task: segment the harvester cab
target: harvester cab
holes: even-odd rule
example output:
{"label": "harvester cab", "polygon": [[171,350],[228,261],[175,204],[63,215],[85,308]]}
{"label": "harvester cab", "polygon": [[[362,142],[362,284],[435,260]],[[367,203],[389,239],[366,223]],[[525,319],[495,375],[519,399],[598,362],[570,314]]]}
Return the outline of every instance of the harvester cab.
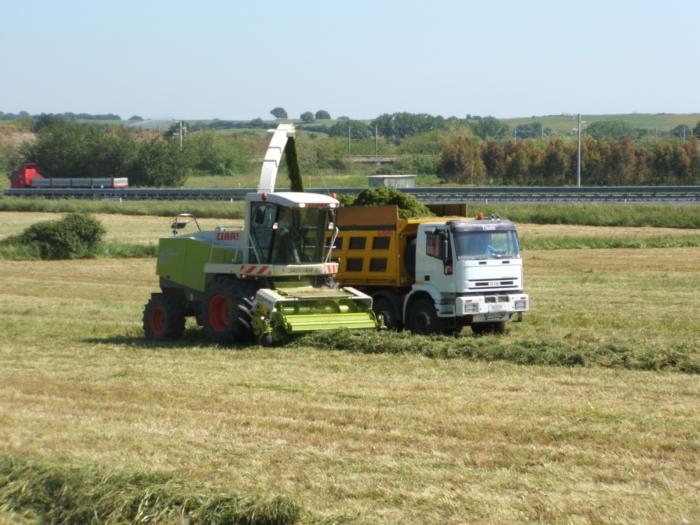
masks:
{"label": "harvester cab", "polygon": [[[250,342],[255,340],[267,344],[279,343],[294,334],[338,328],[371,329],[379,326],[369,296],[353,288],[340,288],[332,281],[339,265],[331,260],[332,243],[326,244],[329,230],[337,234],[334,215],[339,202],[331,196],[303,192],[296,156],[293,125],[282,124],[275,130],[264,159],[258,191],[246,196],[243,228],[218,227],[213,231],[202,231],[192,214],[181,214],[172,222],[173,237],[161,239],[159,243],[157,273],[160,277],[161,293],[153,294],[144,311],[144,330],[147,337],[157,340],[173,339],[182,335],[186,316],[194,316],[210,340],[220,343]],[[276,177],[283,154],[286,158],[293,192],[275,192]],[[189,222],[195,222],[198,232],[178,234]]]}

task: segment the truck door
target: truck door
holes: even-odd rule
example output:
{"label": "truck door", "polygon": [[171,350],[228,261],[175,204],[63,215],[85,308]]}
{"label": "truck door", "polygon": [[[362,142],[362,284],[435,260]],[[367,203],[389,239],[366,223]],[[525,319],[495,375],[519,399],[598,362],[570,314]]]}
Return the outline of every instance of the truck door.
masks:
{"label": "truck door", "polygon": [[450,232],[444,228],[429,228],[419,233],[416,255],[416,281],[431,285],[442,293],[453,293],[455,290],[453,272],[453,250]]}

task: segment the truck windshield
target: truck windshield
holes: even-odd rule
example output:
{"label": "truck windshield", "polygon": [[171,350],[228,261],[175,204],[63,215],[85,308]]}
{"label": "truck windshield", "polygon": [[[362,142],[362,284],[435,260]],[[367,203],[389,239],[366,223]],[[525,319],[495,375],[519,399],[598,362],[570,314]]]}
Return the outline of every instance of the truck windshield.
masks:
{"label": "truck windshield", "polygon": [[454,235],[456,254],[461,259],[511,258],[519,256],[519,246],[516,231],[484,231],[456,232]]}
{"label": "truck windshield", "polygon": [[274,233],[271,258],[271,264],[288,264],[317,263],[322,262],[326,225],[328,218],[328,211],[323,208],[290,208],[280,207],[277,219],[277,228]]}

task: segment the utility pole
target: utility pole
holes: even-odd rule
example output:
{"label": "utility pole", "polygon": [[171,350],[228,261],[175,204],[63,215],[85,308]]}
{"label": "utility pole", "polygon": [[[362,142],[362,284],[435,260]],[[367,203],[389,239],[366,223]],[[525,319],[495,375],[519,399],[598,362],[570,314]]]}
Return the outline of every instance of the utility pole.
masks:
{"label": "utility pole", "polygon": [[351,153],[351,127],[349,124],[348,129],[348,155],[352,154]]}
{"label": "utility pole", "polygon": [[578,122],[577,129],[577,187],[581,188],[581,114],[579,113],[577,117],[577,124]]}
{"label": "utility pole", "polygon": [[379,126],[375,125],[375,161],[378,157],[378,127]]}
{"label": "utility pole", "polygon": [[187,130],[185,126],[184,121],[179,121],[179,138],[180,148],[181,152],[183,150],[184,142],[184,135],[186,134]]}

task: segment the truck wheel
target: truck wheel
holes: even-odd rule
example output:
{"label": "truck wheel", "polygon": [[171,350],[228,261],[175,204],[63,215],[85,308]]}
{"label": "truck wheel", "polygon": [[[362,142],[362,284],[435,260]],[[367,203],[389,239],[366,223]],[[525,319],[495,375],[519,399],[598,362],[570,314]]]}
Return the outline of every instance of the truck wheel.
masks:
{"label": "truck wheel", "polygon": [[424,298],[420,298],[411,304],[408,314],[408,323],[407,327],[415,334],[428,334],[440,332],[442,325],[438,317],[432,300]]}
{"label": "truck wheel", "polygon": [[206,289],[202,304],[202,318],[205,333],[208,339],[220,344],[247,343],[252,341],[251,315],[249,309],[248,286],[233,279],[227,279],[215,278]]}
{"label": "truck wheel", "polygon": [[163,294],[152,294],[151,298],[144,308],[143,317],[143,325],[146,338],[156,341],[164,341],[177,339],[181,337],[184,331],[185,319],[184,311],[181,305],[173,299]]}
{"label": "truck wheel", "polygon": [[385,297],[379,297],[373,301],[373,310],[377,316],[381,315],[383,317],[386,328],[391,330],[399,328],[398,316],[395,308],[391,301]]}

